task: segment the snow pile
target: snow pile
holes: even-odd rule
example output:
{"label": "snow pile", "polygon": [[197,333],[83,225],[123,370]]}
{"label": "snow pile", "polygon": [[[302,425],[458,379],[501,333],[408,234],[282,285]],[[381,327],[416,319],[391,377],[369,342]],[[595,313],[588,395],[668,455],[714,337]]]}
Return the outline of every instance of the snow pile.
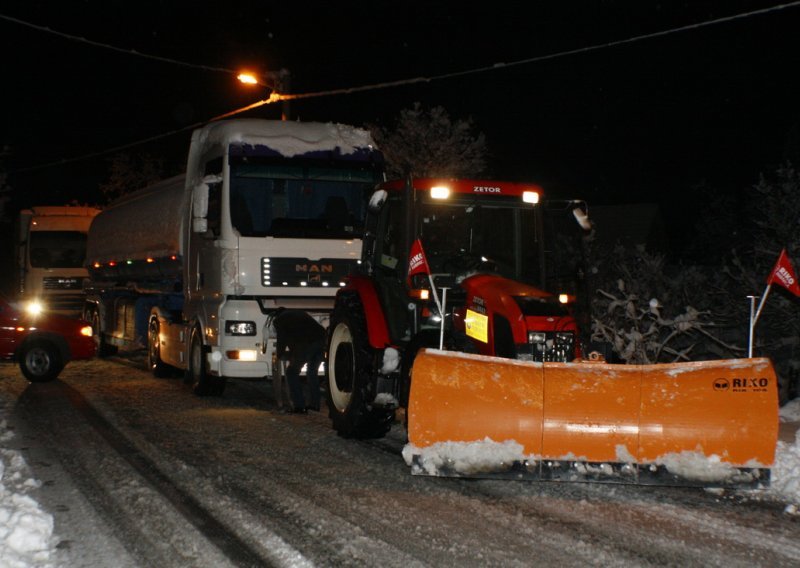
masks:
{"label": "snow pile", "polygon": [[779,414],[781,422],[800,422],[800,397],[790,401],[780,408]]}
{"label": "snow pile", "polygon": [[[412,466],[412,474],[440,475],[449,473],[467,475],[496,471],[515,461],[522,462],[536,458],[525,454],[522,445],[512,440],[496,442],[487,437],[483,440],[474,442],[439,442],[421,449],[410,443],[403,448],[402,455],[407,465]],[[786,512],[793,514],[800,511],[800,437],[796,436],[794,444],[777,441],[775,462],[771,471],[771,485],[765,494],[787,504]],[[709,457],[697,452],[684,452],[666,456],[659,462],[671,472],[689,479],[704,481],[715,481],[724,480],[735,474],[736,470],[715,455]],[[624,447],[617,446],[617,454],[630,455]],[[800,400],[795,406],[800,407]]]}
{"label": "snow pile", "polygon": [[380,209],[388,197],[388,192],[385,190],[378,190],[374,192],[369,201],[369,209],[374,211]]}
{"label": "snow pile", "polygon": [[211,143],[234,143],[266,146],[283,156],[290,157],[321,151],[338,151],[345,155],[352,154],[362,149],[376,149],[375,144],[369,132],[363,129],[338,123],[299,122],[283,121],[268,121],[257,119],[237,119],[210,123],[197,133],[199,140]]}
{"label": "snow pile", "polygon": [[383,357],[382,369],[379,371],[381,374],[388,375],[394,372],[398,369],[400,361],[399,352],[395,348],[387,347],[384,352]]}
{"label": "snow pile", "polygon": [[[472,475],[484,472],[497,471],[499,463],[510,466],[514,461],[526,461],[523,446],[515,441],[496,442],[487,437],[484,440],[470,443],[454,442],[443,442],[434,444],[425,448],[418,448],[412,444],[408,444],[403,448],[402,455],[407,464],[412,466],[412,473],[418,474],[437,475],[442,471],[449,471],[466,475]],[[417,462],[413,460],[414,456],[418,456]]]}
{"label": "snow pile", "polygon": [[788,501],[795,506],[800,505],[800,440],[796,439],[793,445],[778,440],[776,451],[776,457],[772,472],[770,492],[777,497]]}
{"label": "snow pile", "polygon": [[[38,482],[25,476],[27,465],[20,453],[14,450],[0,448],[0,563],[5,568],[41,567],[52,566],[52,560],[55,550],[52,536],[54,523],[51,515],[41,510],[39,504],[27,494],[31,489],[39,486]],[[0,443],[6,442],[14,435],[7,430],[5,421],[0,421]]]}
{"label": "snow pile", "polygon": [[685,479],[694,480],[705,482],[723,481],[732,477],[738,473],[738,469],[730,464],[721,461],[720,457],[715,454],[707,456],[701,452],[693,451],[682,451],[684,452],[666,454],[655,462],[659,465],[663,465],[668,471]]}
{"label": "snow pile", "polygon": [[[788,503],[786,511],[792,514],[800,513],[800,439],[798,435],[800,431],[795,433],[795,440],[793,444],[781,441],[777,442],[775,463],[772,470],[771,486],[769,492],[777,498]],[[800,399],[794,399],[780,408],[780,422],[800,422]]]}

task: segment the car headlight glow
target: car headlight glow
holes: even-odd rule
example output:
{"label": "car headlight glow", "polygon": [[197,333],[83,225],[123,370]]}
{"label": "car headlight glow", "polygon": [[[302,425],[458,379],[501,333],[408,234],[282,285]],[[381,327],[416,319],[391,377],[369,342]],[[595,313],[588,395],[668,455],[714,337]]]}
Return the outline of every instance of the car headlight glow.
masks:
{"label": "car headlight glow", "polygon": [[26,312],[32,315],[38,315],[42,313],[44,309],[43,304],[38,301],[34,300],[27,303],[25,307]]}

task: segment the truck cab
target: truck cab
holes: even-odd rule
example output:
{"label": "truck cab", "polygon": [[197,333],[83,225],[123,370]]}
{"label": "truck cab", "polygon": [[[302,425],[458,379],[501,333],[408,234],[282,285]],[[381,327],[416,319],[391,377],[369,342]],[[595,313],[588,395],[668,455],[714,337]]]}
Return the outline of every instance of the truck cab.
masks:
{"label": "truck cab", "polygon": [[342,124],[237,119],[211,123],[193,132],[186,173],[126,196],[109,206],[93,224],[89,238],[91,289],[86,313],[97,329],[101,353],[106,346],[146,345],[149,364],[155,374],[166,375],[177,369],[184,372],[198,394],[222,394],[227,378],[263,378],[272,376],[275,336],[270,317],[280,308],[304,309],[326,326],[337,289],[360,262],[363,226],[368,200],[377,183],[383,181],[383,158],[366,131]]}
{"label": "truck cab", "polygon": [[97,208],[82,206],[38,206],[20,212],[17,235],[18,294],[25,308],[34,312],[45,311],[68,316],[80,316],[84,303],[84,280],[89,276],[85,266],[87,234],[93,218],[100,212]]}

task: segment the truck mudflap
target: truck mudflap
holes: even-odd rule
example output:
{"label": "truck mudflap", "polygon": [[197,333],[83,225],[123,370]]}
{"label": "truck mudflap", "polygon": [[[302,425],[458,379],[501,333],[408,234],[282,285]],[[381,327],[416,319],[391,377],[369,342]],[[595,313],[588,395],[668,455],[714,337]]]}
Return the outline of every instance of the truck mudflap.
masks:
{"label": "truck mudflap", "polygon": [[761,358],[646,365],[612,365],[598,362],[538,363],[427,349],[419,353],[414,363],[408,412],[408,444],[402,452],[414,474],[446,476],[723,487],[762,487],[768,485],[778,434],[778,383],[770,360]]}

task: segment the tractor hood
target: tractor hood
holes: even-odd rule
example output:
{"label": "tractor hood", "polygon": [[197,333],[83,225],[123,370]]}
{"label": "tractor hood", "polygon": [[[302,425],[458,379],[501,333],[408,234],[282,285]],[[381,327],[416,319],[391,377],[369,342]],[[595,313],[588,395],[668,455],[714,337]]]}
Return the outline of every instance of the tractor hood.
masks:
{"label": "tractor hood", "polygon": [[554,295],[529,285],[497,275],[489,274],[475,274],[464,279],[460,284],[465,293],[464,309],[454,318],[454,325],[474,341],[479,353],[517,359],[542,361],[571,360],[581,352],[577,342],[578,326],[566,305],[560,303]]}

